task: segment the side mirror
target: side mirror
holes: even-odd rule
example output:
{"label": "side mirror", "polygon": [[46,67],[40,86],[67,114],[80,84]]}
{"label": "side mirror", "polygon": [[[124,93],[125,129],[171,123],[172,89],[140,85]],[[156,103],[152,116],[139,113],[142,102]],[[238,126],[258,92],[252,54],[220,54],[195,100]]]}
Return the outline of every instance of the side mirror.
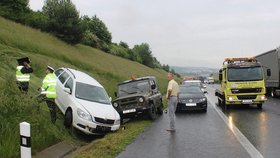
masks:
{"label": "side mirror", "polygon": [[156,85],[154,83],[152,86],[151,84],[151,89],[153,89],[153,91],[156,87]]}
{"label": "side mirror", "polygon": [[220,69],[219,72],[219,79],[221,82],[222,78],[222,69]]}
{"label": "side mirror", "polygon": [[112,102],[112,97],[109,97],[110,102]]}
{"label": "side mirror", "polygon": [[64,91],[65,92],[69,94],[71,94],[72,93],[70,88],[63,87],[65,88],[63,89]]}
{"label": "side mirror", "polygon": [[114,93],[115,97],[117,97],[117,93],[115,91]]}
{"label": "side mirror", "polygon": [[267,76],[271,76],[271,69],[267,69]]}

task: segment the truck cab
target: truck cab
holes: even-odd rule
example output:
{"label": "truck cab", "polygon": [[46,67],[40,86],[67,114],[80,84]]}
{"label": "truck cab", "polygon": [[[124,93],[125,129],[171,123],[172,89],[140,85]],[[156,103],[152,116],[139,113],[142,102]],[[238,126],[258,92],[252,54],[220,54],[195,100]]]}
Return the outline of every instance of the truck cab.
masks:
{"label": "truck cab", "polygon": [[226,58],[223,64],[222,68],[219,72],[219,79],[221,83],[221,88],[216,90],[215,94],[218,98],[218,104],[227,107],[228,105],[245,104],[256,104],[258,108],[262,109],[262,104],[267,100],[265,94],[266,92],[263,69],[260,63],[254,58]]}

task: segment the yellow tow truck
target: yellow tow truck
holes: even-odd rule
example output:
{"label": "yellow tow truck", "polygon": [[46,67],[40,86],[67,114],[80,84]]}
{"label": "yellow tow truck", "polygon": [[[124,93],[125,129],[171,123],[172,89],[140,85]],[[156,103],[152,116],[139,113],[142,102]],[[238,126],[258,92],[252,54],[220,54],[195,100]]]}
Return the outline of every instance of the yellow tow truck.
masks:
{"label": "yellow tow truck", "polygon": [[266,91],[265,86],[264,75],[262,65],[258,62],[256,58],[252,57],[244,58],[226,58],[223,63],[223,67],[219,71],[219,79],[221,83],[221,87],[215,90],[215,94],[218,98],[218,104],[224,106],[226,110],[229,105],[252,104],[256,104],[259,109],[262,109],[262,104],[267,100],[265,95]]}

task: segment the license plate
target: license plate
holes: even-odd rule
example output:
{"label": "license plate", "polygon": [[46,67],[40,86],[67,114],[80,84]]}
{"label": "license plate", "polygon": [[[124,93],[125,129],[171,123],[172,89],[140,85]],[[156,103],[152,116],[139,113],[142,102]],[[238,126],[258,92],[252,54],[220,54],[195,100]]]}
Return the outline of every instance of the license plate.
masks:
{"label": "license plate", "polygon": [[242,100],[242,103],[245,104],[251,104],[252,102],[252,100]]}
{"label": "license plate", "polygon": [[125,110],[124,109],[123,114],[129,113],[136,112],[136,109],[131,109],[129,110]]}
{"label": "license plate", "polygon": [[96,128],[96,130],[106,132],[111,131],[111,127],[101,126],[97,125]]}
{"label": "license plate", "polygon": [[186,103],[186,106],[196,106],[196,103]]}

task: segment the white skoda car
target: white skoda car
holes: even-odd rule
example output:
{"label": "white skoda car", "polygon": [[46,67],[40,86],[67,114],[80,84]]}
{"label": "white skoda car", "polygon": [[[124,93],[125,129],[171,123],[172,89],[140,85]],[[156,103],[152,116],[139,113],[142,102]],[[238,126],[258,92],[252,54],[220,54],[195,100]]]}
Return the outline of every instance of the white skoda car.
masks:
{"label": "white skoda car", "polygon": [[87,134],[103,134],[111,131],[115,131],[119,129],[120,125],[120,117],[118,113],[111,104],[111,100],[102,85],[97,81],[90,76],[82,72],[68,68],[61,68],[55,71],[55,75],[58,79],[56,93],[57,91],[57,97],[55,101],[57,105],[64,115],[65,117],[64,123],[66,127],[70,127],[71,125],[81,131]]}

